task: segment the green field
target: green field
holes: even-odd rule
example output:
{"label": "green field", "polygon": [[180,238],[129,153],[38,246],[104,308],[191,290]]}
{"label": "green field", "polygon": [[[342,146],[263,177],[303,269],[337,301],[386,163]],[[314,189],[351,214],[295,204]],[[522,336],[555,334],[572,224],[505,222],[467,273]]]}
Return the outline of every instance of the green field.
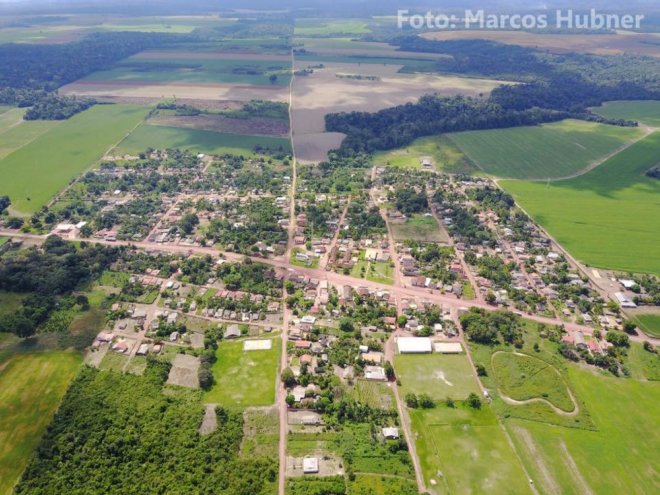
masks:
{"label": "green field", "polygon": [[660,355],[656,352],[650,352],[644,349],[642,344],[636,342],[632,342],[628,351],[628,358],[626,361],[626,365],[630,372],[630,376],[635,379],[643,381],[660,381]]}
{"label": "green field", "polygon": [[420,394],[425,393],[435,400],[443,400],[449,397],[456,400],[463,400],[471,393],[480,393],[466,354],[450,355],[444,355],[443,354],[397,354],[394,364],[397,376],[401,381],[401,391],[403,395],[410,393]]}
{"label": "green field", "polygon": [[144,118],[148,108],[126,105],[97,105],[62,122],[24,146],[0,160],[0,175],[4,178],[0,184],[0,194],[9,195],[14,209],[27,213],[35,212],[44,205],[58,192],[82,172],[91,167],[113,146]]}
{"label": "green field", "polygon": [[569,376],[579,395],[583,398],[590,410],[598,431],[550,426],[539,422],[512,420],[506,423],[538,487],[548,493],[576,494],[595,493],[602,495],[656,493],[658,488],[658,472],[660,468],[657,453],[660,436],[657,429],[657,421],[660,416],[660,385],[656,383],[616,378],[592,370],[570,365]]}
{"label": "green field", "polygon": [[427,58],[402,57],[388,56],[366,53],[362,55],[354,54],[318,54],[311,52],[309,53],[296,54],[296,60],[304,60],[318,62],[340,64],[350,63],[357,64],[396,65],[404,66],[398,71],[402,73],[415,73],[419,72],[430,73],[437,72],[437,65],[435,60]]}
{"label": "green field", "polygon": [[8,355],[0,355],[0,495],[9,495],[40,439],[43,432],[53,416],[70,382],[76,374],[81,362],[81,355],[70,352],[45,352]]}
{"label": "green field", "polygon": [[357,19],[304,19],[302,20],[297,20],[294,30],[295,36],[307,36],[320,35],[324,36],[335,35],[365,34],[371,32],[365,20]]}
{"label": "green field", "polygon": [[380,475],[366,474],[361,474],[356,476],[354,481],[348,483],[346,495],[418,495],[417,487],[414,481],[397,478],[384,477]]}
{"label": "green field", "polygon": [[[351,270],[350,275],[357,278],[365,278],[368,280],[379,283],[391,285],[394,283],[393,273],[394,269],[389,262],[374,262],[366,260],[359,260]],[[364,277],[362,270],[364,267]]]}
{"label": "green field", "polygon": [[[62,121],[47,121],[43,120],[29,121],[21,120],[25,109],[15,109],[0,115],[0,159],[4,158],[14,151],[28,144],[51,129],[60,124]],[[11,119],[3,119],[3,117],[11,117]]]}
{"label": "green field", "polygon": [[403,223],[390,223],[395,241],[415,240],[421,242],[448,242],[448,237],[439,227],[437,221],[431,216],[426,216],[419,214],[415,214]]}
{"label": "green field", "polygon": [[476,169],[468,157],[446,136],[418,138],[405,148],[375,153],[373,161],[377,166],[386,165],[397,167],[422,169],[421,160],[427,158],[431,159],[435,169],[447,173],[473,173]]}
{"label": "green field", "polygon": [[[289,62],[262,60],[219,60],[197,59],[193,57],[179,58],[155,58],[151,59],[146,57],[130,57],[117,64],[113,68],[95,72],[81,80],[86,81],[114,81],[118,82],[133,81],[191,83],[242,84],[265,85],[288,85],[290,80],[290,66]],[[271,82],[269,78],[273,74],[277,76],[276,81]],[[194,50],[194,46],[189,46],[190,51]]]}
{"label": "green field", "polygon": [[463,132],[448,135],[452,141],[480,168],[486,173],[503,178],[530,179],[542,179],[568,177],[585,169],[593,162],[616,150],[629,141],[642,135],[642,130],[635,128],[626,128],[574,120],[565,120],[560,122],[538,126]]}
{"label": "green field", "polygon": [[637,314],[633,319],[634,321],[644,333],[648,335],[653,337],[660,338],[660,314]]}
{"label": "green field", "polygon": [[266,406],[273,404],[275,397],[275,385],[280,353],[280,341],[277,337],[272,344],[272,349],[268,350],[243,351],[243,340],[221,342],[216,354],[217,360],[212,369],[215,380],[213,388],[204,395],[204,403],[215,403],[230,407]]}
{"label": "green field", "polygon": [[660,101],[651,100],[653,101],[618,101],[606,102],[600,107],[590,108],[593,112],[612,119],[622,119],[635,120],[645,125],[652,127],[660,127]]}
{"label": "green field", "polygon": [[158,149],[173,148],[187,149],[208,154],[223,154],[228,153],[240,155],[253,155],[254,146],[260,146],[275,151],[281,148],[286,152],[291,152],[290,141],[285,138],[231,134],[195,129],[155,125],[143,124],[136,129],[125,139],[119,145],[112,153],[119,154],[128,154],[135,155],[150,147]]}
{"label": "green field", "polygon": [[[413,434],[416,438],[416,447],[426,485],[439,495],[450,494],[531,494],[528,481],[521,466],[489,406],[483,404],[480,410],[473,410],[461,403],[457,403],[454,409],[442,404],[433,409],[419,409],[410,411]],[[430,480],[435,480],[437,485],[433,486]]]}
{"label": "green field", "polygon": [[644,175],[647,170],[660,161],[660,132],[656,132],[610,159],[589,173],[574,179],[545,184],[519,181],[500,181],[501,186],[512,194],[519,204],[561,244],[577,258],[590,265],[624,271],[660,273],[660,252],[657,248],[660,242],[660,206],[658,199],[660,192],[660,181]]}

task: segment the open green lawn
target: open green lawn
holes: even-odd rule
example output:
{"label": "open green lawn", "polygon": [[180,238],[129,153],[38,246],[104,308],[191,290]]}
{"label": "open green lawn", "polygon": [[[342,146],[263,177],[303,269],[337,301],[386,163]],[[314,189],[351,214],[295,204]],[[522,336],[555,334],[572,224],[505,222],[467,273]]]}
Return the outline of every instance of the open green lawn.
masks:
{"label": "open green lawn", "polygon": [[660,338],[660,314],[639,314],[634,317],[634,321],[644,333],[648,335],[653,337]]}
{"label": "open green lawn", "polygon": [[425,216],[418,213],[407,219],[404,223],[391,223],[392,231],[395,241],[415,240],[421,242],[447,242],[449,237],[442,231],[441,231],[435,218],[431,216]]}
{"label": "open green lawn", "polygon": [[9,195],[12,202],[12,207],[21,212],[30,213],[36,211],[48,202],[50,198],[62,189],[83,171],[91,167],[113,146],[144,118],[148,108],[128,105],[97,105],[59,124],[19,149],[0,160],[0,175],[3,179],[0,183],[0,194]]}
{"label": "open green lawn", "polygon": [[368,25],[364,20],[358,19],[298,19],[294,29],[295,36],[325,35],[323,36],[334,35],[364,34],[370,32]]}
{"label": "open green lawn", "polygon": [[397,376],[401,381],[401,391],[403,395],[410,393],[420,394],[425,393],[435,400],[443,400],[449,397],[456,400],[465,399],[471,393],[480,393],[466,354],[449,355],[435,354],[414,354],[396,355],[394,365]]}
{"label": "open green lawn", "polygon": [[26,465],[43,432],[54,414],[70,382],[76,374],[81,362],[81,355],[71,352],[45,352],[41,353],[23,353],[8,355],[0,355],[0,495],[8,495],[12,493],[12,489]]}
{"label": "open green lawn", "polygon": [[275,397],[275,385],[280,353],[280,338],[274,338],[271,350],[243,351],[243,340],[235,341],[224,341],[220,343],[216,354],[217,360],[212,369],[215,380],[213,388],[204,395],[204,403],[216,403],[230,407],[266,406],[273,404]]}
{"label": "open green lawn", "polygon": [[136,154],[142,152],[149,147],[162,149],[167,148],[174,148],[187,149],[209,154],[223,154],[228,153],[240,155],[253,155],[254,146],[260,146],[274,151],[282,149],[290,153],[290,141],[285,138],[231,134],[195,129],[155,125],[143,124],[133,131],[113,152],[117,154]]}
{"label": "open green lawn", "polygon": [[430,159],[437,170],[448,173],[472,173],[477,169],[465,154],[446,136],[418,138],[405,148],[388,151],[377,152],[374,156],[373,162],[378,166],[385,165],[397,167],[422,169],[421,161],[426,158]]}
{"label": "open green lawn", "polygon": [[605,102],[602,106],[591,108],[592,111],[607,118],[618,119],[636,120],[642,124],[654,127],[660,127],[660,101],[653,100],[649,101],[619,101]]}
{"label": "open green lawn", "polygon": [[660,355],[656,352],[650,352],[644,349],[642,344],[636,342],[632,342],[628,351],[628,357],[626,365],[630,371],[632,377],[638,380],[660,381]]}
{"label": "open green lawn", "polygon": [[[483,404],[480,410],[473,410],[461,403],[457,403],[454,409],[440,403],[435,409],[418,409],[410,411],[413,434],[416,438],[416,447],[426,485],[439,495],[450,494],[531,494],[528,481],[514,451],[507,442],[505,435],[498,423],[495,415],[488,405]],[[430,480],[434,480],[437,484],[433,486]]]}
{"label": "open green lawn", "polygon": [[[393,268],[389,262],[372,262],[364,259],[357,262],[351,270],[350,275],[357,278],[365,278],[368,280],[375,282],[392,285],[394,283],[393,272]],[[364,273],[362,270],[364,267]]]}
{"label": "open green lawn", "polygon": [[[128,57],[108,70],[97,71],[82,79],[84,81],[138,81],[161,82],[236,84],[273,85],[288,85],[290,78],[290,66],[288,62],[265,60],[228,60],[184,58],[152,58],[142,57]],[[274,82],[269,79],[272,74],[278,78]],[[194,46],[190,46],[190,51],[194,50]]]}
{"label": "open green lawn", "polygon": [[660,243],[660,180],[644,176],[645,172],[660,161],[660,132],[656,132],[610,159],[589,173],[574,179],[549,183],[539,183],[507,180],[499,182],[532,217],[577,258],[590,265],[623,271],[660,273],[660,250],[656,248]]}
{"label": "open green lawn", "polygon": [[538,126],[463,132],[449,135],[450,139],[478,166],[486,173],[503,178],[532,179],[541,179],[566,177],[579,172],[587,167],[593,162],[616,150],[627,142],[641,135],[643,131],[636,128],[627,128],[573,120],[565,120],[560,122]]}
{"label": "open green lawn", "polygon": [[0,317],[7,314],[14,313],[21,304],[23,300],[26,296],[26,294],[15,293],[13,292],[0,291]]}
{"label": "open green lawn", "polygon": [[597,431],[556,427],[537,422],[514,420],[507,421],[507,425],[538,488],[548,493],[576,494],[592,493],[601,495],[618,494],[645,494],[657,492],[660,467],[657,454],[657,447],[660,441],[657,423],[660,412],[660,384],[612,377],[600,372],[571,365],[568,370],[571,381],[591,412]]}

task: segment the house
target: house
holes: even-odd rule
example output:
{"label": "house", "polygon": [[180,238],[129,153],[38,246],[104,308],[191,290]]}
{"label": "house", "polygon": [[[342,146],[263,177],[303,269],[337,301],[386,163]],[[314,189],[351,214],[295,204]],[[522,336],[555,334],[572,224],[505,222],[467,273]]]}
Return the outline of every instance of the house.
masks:
{"label": "house", "polygon": [[305,387],[299,386],[297,386],[292,389],[290,395],[294,396],[294,402],[298,402],[302,401],[305,397],[306,395],[306,391]]}
{"label": "house", "polygon": [[233,325],[229,325],[225,331],[224,336],[225,339],[237,338],[241,336],[241,332],[239,326],[236,324],[231,324]]}
{"label": "house", "polygon": [[119,353],[124,353],[129,350],[128,349],[129,347],[127,343],[122,341],[123,342],[117,342],[117,343],[113,345],[112,350]]}
{"label": "house", "polygon": [[587,345],[584,336],[582,332],[578,331],[573,333],[573,338],[575,346],[580,349],[587,349]]}
{"label": "house", "polygon": [[365,366],[364,371],[365,379],[373,381],[387,381],[387,377],[384,368],[380,366]]}
{"label": "house", "polygon": [[400,354],[421,353],[432,353],[432,344],[430,339],[425,337],[398,337],[396,340],[397,347]]}
{"label": "house", "polygon": [[147,355],[149,348],[149,344],[145,343],[141,344],[137,352],[135,353],[139,356],[143,356]]}
{"label": "house", "polygon": [[385,439],[394,440],[398,439],[399,437],[399,433],[398,428],[394,427],[384,427],[386,428],[382,428],[382,434]]}
{"label": "house", "polygon": [[305,457],[303,460],[303,474],[314,474],[319,472],[319,462],[318,458],[312,457]]}
{"label": "house", "polygon": [[177,331],[175,331],[170,334],[169,339],[170,342],[176,342],[178,338],[179,334]]}
{"label": "house", "polygon": [[299,340],[295,342],[295,347],[298,349],[307,349],[311,348],[311,342],[309,341],[303,340]]}

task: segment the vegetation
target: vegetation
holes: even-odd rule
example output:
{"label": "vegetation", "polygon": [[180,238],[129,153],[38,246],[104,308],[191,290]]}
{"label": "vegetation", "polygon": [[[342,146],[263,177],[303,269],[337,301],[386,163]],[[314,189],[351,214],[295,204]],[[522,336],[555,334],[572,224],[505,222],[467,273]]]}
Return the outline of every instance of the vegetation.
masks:
{"label": "vegetation", "polygon": [[612,101],[604,103],[603,106],[591,108],[592,111],[609,119],[624,119],[637,121],[641,124],[647,125],[653,127],[660,127],[660,101]]}
{"label": "vegetation", "polygon": [[25,112],[24,120],[64,120],[93,106],[96,102],[92,99],[86,98],[66,97],[50,95],[39,100]]}
{"label": "vegetation", "polygon": [[660,314],[637,314],[634,318],[635,323],[637,324],[644,333],[652,337],[660,338]]}

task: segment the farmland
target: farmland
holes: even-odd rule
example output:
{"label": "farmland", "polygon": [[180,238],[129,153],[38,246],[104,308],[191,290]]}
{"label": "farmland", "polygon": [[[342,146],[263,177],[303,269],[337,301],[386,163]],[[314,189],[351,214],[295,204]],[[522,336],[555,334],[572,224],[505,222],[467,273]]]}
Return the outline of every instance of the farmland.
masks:
{"label": "farmland", "polygon": [[660,338],[660,314],[637,314],[634,318],[635,323],[642,329],[645,334],[658,338]]}
{"label": "farmland", "polygon": [[478,393],[478,388],[468,360],[464,354],[452,355],[433,354],[429,355],[397,355],[394,364],[402,384],[402,393],[425,393],[435,400],[443,400],[448,397],[459,400],[465,399],[471,392]]}
{"label": "farmland", "polygon": [[631,140],[642,136],[640,129],[619,127],[573,120],[566,120],[561,122],[532,127],[526,127],[457,133],[449,135],[450,139],[484,172],[498,177],[524,179],[550,179],[570,176],[584,170],[593,162],[613,152]]}
{"label": "farmland", "polygon": [[91,167],[112,147],[143,119],[147,112],[147,108],[125,105],[98,105],[67,120],[58,124],[29,143],[0,160],[0,173],[4,179],[0,185],[0,194],[8,194],[12,201],[12,208],[25,213],[30,213],[36,211],[43,206],[58,192],[83,171]]}
{"label": "farmland", "polygon": [[215,384],[212,389],[205,394],[204,401],[208,403],[216,403],[231,407],[263,406],[272,404],[275,399],[275,386],[278,358],[280,350],[279,339],[274,339],[270,350],[243,351],[243,341],[221,342],[217,352],[217,360],[212,369],[215,380]]}
{"label": "farmland", "polygon": [[332,19],[328,20],[322,19],[305,19],[296,21],[294,32],[296,36],[322,35],[326,36],[331,35],[343,35],[364,34],[370,32],[368,25],[363,19]]}
{"label": "farmland", "polygon": [[657,164],[660,147],[660,133],[656,132],[611,158],[595,169],[575,179],[553,182],[546,184],[518,181],[500,181],[501,186],[513,195],[518,203],[559,242],[578,259],[590,265],[626,271],[660,273],[660,253],[656,248],[659,242],[660,222],[657,200],[660,188],[657,180],[643,175],[647,170]]}
{"label": "farmland", "polygon": [[608,118],[634,120],[644,125],[655,127],[660,127],[660,101],[643,101],[619,101],[605,102],[602,106],[591,108],[593,112]]}
{"label": "farmland", "polygon": [[26,465],[43,432],[54,414],[70,382],[76,373],[81,361],[80,355],[69,352],[46,352],[42,353],[21,353],[10,355],[0,355],[0,446],[0,495],[12,494],[12,488]]}

